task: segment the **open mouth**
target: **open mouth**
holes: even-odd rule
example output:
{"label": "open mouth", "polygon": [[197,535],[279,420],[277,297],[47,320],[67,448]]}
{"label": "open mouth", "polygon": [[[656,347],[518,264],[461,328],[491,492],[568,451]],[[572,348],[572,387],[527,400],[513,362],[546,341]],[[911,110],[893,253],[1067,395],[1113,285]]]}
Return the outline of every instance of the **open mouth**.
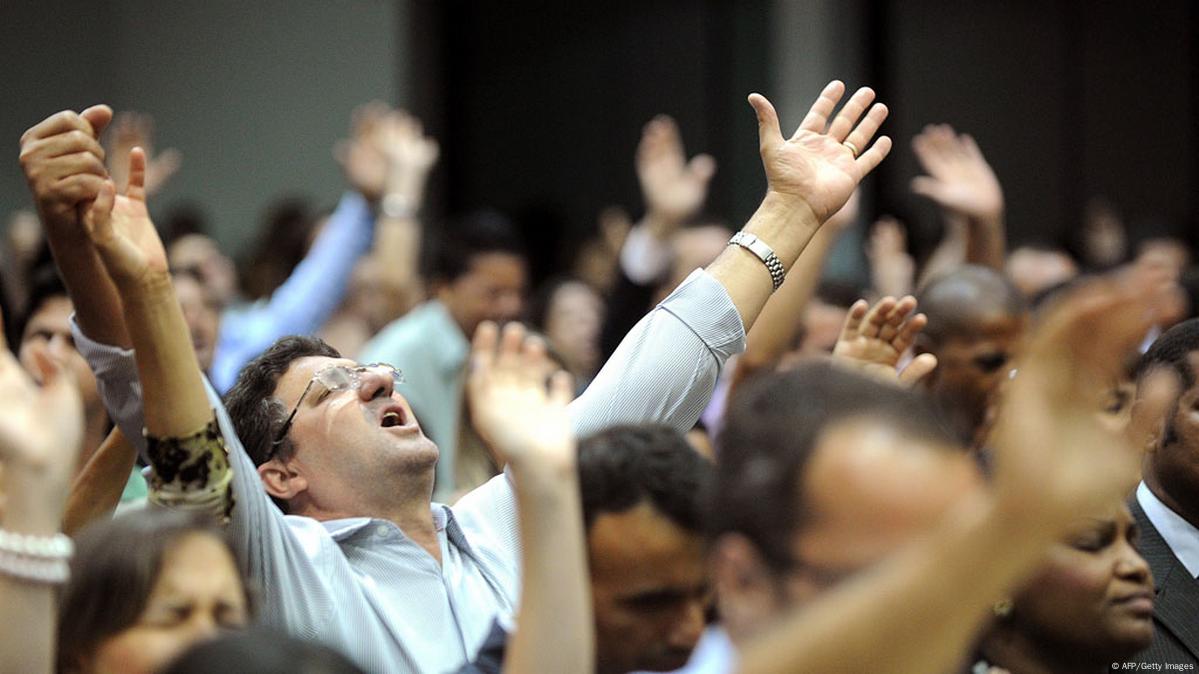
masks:
{"label": "open mouth", "polygon": [[393,405],[384,409],[380,421],[380,425],[385,428],[397,427],[406,425],[407,419],[405,412],[402,406],[397,405]]}

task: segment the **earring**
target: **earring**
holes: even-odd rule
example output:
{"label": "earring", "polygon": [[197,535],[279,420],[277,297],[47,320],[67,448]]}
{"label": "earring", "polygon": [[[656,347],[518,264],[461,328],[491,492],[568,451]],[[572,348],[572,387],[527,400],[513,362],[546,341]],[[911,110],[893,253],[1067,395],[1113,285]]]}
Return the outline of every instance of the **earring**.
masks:
{"label": "earring", "polygon": [[1010,615],[1013,609],[1013,602],[1009,597],[995,602],[992,607],[992,611],[995,616],[1000,618],[1004,618]]}

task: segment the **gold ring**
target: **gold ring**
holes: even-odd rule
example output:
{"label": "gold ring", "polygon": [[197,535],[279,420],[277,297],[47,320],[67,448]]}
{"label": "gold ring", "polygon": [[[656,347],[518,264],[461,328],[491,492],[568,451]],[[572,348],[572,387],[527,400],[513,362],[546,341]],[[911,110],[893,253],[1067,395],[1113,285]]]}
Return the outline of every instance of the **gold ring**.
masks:
{"label": "gold ring", "polygon": [[842,144],[848,148],[851,152],[854,158],[858,158],[860,152],[858,148],[850,141],[846,140]]}

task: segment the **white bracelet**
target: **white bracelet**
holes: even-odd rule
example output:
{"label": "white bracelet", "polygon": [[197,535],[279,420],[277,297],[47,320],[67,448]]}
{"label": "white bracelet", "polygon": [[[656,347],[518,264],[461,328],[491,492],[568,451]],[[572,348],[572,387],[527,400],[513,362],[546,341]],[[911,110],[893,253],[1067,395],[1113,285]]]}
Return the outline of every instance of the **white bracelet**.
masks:
{"label": "white bracelet", "polygon": [[42,584],[64,584],[69,578],[69,565],[65,558],[42,558],[25,556],[14,554],[8,551],[0,551],[0,574],[19,580]]}
{"label": "white bracelet", "polygon": [[50,536],[36,536],[17,533],[0,529],[0,553],[25,557],[30,557],[45,560],[65,560],[71,557],[74,547],[70,538],[61,533]]}

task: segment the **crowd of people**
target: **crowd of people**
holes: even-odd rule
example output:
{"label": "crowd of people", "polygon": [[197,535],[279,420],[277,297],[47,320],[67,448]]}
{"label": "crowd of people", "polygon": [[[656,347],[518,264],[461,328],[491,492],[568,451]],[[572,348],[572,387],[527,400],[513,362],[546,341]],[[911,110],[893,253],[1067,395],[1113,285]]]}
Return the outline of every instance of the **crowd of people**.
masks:
{"label": "crowd of people", "polygon": [[154,152],[152,120],[101,105],[47,115],[20,138],[20,160],[37,214],[14,214],[4,242],[0,418],[0,672],[357,672],[557,674],[837,672],[1087,674],[1134,669],[1193,670],[1199,662],[1199,327],[1189,245],[1171,238],[1146,239],[1138,249],[1109,204],[1094,203],[1078,246],[1009,248],[1002,185],[973,138],[944,125],[926,127],[910,144],[923,172],[910,189],[940,207],[945,238],[918,262],[897,220],[880,216],[866,237],[867,287],[824,281],[825,264],[840,237],[863,218],[857,188],[893,149],[874,90],[830,82],[789,137],[766,97],[750,94],[767,190],[754,216],[736,229],[703,216],[716,159],[686,154],[676,122],[662,115],[644,126],[634,161],[645,212],[636,222],[614,206],[560,274],[531,289],[527,251],[510,220],[488,210],[432,227],[422,221],[425,186],[440,149],[413,116],[378,102],[359,107],[335,152],[347,190],[327,213],[292,199],[273,208],[250,257],[236,264],[185,208],[159,213],[153,196],[186,162],[177,151]]}

